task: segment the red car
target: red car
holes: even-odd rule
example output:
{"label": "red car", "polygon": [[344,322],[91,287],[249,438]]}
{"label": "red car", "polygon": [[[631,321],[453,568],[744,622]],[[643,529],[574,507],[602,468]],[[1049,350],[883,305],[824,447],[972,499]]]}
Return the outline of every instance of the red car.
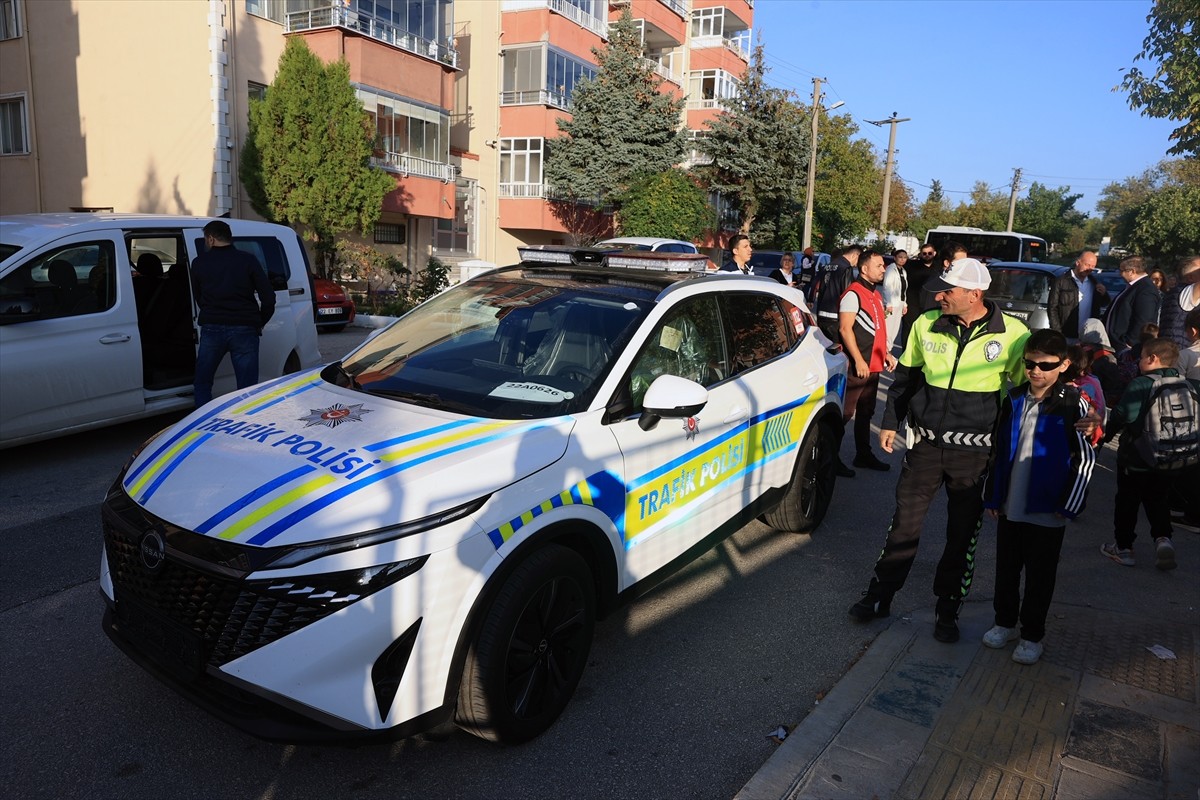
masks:
{"label": "red car", "polygon": [[356,311],[354,303],[343,287],[332,281],[321,278],[314,278],[314,288],[316,296],[316,325],[318,330],[336,332],[342,330],[354,320]]}

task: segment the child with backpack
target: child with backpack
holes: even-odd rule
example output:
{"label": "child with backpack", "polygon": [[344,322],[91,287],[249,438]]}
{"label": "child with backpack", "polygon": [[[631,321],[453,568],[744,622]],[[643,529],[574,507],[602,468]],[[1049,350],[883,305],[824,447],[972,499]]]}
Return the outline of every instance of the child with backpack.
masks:
{"label": "child with backpack", "polygon": [[1175,368],[1179,355],[1178,345],[1173,341],[1155,338],[1142,343],[1139,365],[1141,374],[1130,382],[1120,401],[1111,411],[1105,442],[1122,433],[1117,456],[1117,487],[1114,502],[1114,542],[1101,546],[1101,554],[1121,565],[1134,567],[1133,545],[1139,505],[1145,509],[1156,548],[1156,568],[1168,571],[1176,566],[1168,499],[1168,491],[1175,475],[1200,463],[1200,382],[1184,379]]}
{"label": "child with backpack", "polygon": [[[1061,375],[1070,365],[1065,337],[1057,330],[1045,329],[1032,332],[1025,344],[1024,362],[1028,383],[1012,389],[1003,400],[993,437],[995,460],[985,482],[984,505],[998,522],[996,540],[995,625],[983,635],[983,645],[998,649],[1019,638],[1011,660],[1025,665],[1037,663],[1042,654],[1046,619],[1056,583],[1056,574],[1067,521],[1076,517],[1083,509],[1096,457],[1087,436],[1074,428],[1078,421],[1089,414],[1089,407],[1077,388],[1065,383]],[[1023,597],[1021,591],[1022,571],[1026,582]]]}

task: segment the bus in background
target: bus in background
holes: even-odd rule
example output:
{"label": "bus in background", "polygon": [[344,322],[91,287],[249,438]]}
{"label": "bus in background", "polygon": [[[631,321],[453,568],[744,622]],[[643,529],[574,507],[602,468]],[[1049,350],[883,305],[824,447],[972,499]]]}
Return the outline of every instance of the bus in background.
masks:
{"label": "bus in background", "polygon": [[1043,238],[1016,232],[993,232],[974,227],[956,226],[939,226],[928,230],[924,244],[932,245],[940,251],[948,240],[963,244],[970,256],[986,263],[993,261],[1026,262],[1045,262],[1048,257],[1048,246]]}

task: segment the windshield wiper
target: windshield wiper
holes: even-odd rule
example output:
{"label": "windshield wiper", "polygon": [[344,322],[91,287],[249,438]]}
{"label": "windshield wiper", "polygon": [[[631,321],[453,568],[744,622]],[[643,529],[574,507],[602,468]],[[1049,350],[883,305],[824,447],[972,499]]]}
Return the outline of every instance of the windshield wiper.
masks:
{"label": "windshield wiper", "polygon": [[478,416],[478,409],[471,405],[446,399],[435,393],[426,393],[393,389],[367,389],[369,393],[405,401],[421,406],[460,413],[470,416]]}
{"label": "windshield wiper", "polygon": [[326,369],[330,368],[334,370],[338,379],[331,382],[338,386],[352,388],[356,390],[362,390],[363,387],[357,381],[355,377],[346,370],[341,361],[336,361],[330,363]]}

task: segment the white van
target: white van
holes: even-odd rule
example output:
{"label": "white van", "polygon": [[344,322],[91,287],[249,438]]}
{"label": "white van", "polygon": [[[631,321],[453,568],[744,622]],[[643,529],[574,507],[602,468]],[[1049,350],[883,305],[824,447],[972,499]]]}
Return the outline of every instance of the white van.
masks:
{"label": "white van", "polygon": [[[204,250],[202,227],[212,218],[102,213],[24,215],[0,217],[0,413],[0,449],[192,406],[198,328],[188,265]],[[261,335],[260,379],[264,380],[319,364],[312,284],[307,257],[296,233],[287,227],[261,222],[229,219],[235,246],[254,254],[265,267],[276,293],[276,311]],[[231,362],[226,357],[217,371],[214,396],[233,391],[235,386]]]}

